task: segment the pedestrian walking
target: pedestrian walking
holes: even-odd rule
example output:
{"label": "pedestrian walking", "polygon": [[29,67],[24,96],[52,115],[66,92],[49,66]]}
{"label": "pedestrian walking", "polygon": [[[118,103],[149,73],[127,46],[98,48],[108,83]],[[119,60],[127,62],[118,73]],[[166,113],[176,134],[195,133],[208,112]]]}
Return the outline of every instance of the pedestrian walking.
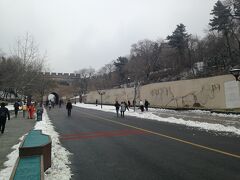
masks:
{"label": "pedestrian walking", "polygon": [[96,107],[98,104],[98,99],[96,99]]}
{"label": "pedestrian walking", "polygon": [[37,107],[36,108],[37,121],[41,121],[42,119],[43,109],[42,104],[38,103]]}
{"label": "pedestrian walking", "polygon": [[16,101],[14,104],[14,105],[15,118],[17,118],[18,113],[19,109],[19,105],[20,107],[19,102]]}
{"label": "pedestrian walking", "polygon": [[52,108],[54,108],[55,105],[55,101],[51,101]]}
{"label": "pedestrian walking", "polygon": [[117,100],[114,105],[116,109],[117,117],[119,116],[119,109],[120,105]]}
{"label": "pedestrian walking", "polygon": [[68,114],[68,116],[71,116],[72,104],[70,100],[69,99],[66,105],[66,107]]}
{"label": "pedestrian walking", "polygon": [[132,103],[133,105],[134,107],[136,105],[136,101],[134,99]]}
{"label": "pedestrian walking", "polygon": [[27,106],[25,102],[22,107],[23,114],[23,118],[25,118],[27,109]]}
{"label": "pedestrian walking", "polygon": [[150,104],[145,98],[145,103],[144,103],[146,111],[148,111],[148,108]]}
{"label": "pedestrian walking", "polygon": [[49,102],[50,104],[49,100],[46,100],[46,106],[49,106]]}
{"label": "pedestrian walking", "polygon": [[144,105],[141,99],[139,102],[141,112],[145,111],[144,110]]}
{"label": "pedestrian walking", "polygon": [[29,117],[27,118],[31,119],[34,119],[35,107],[33,103],[31,103],[28,107],[28,113]]}
{"label": "pedestrian walking", "polygon": [[8,120],[10,120],[10,116],[9,111],[5,106],[5,103],[2,102],[1,104],[0,111],[0,130],[3,135],[5,128],[6,120],[8,117]]}
{"label": "pedestrian walking", "polygon": [[129,109],[128,104],[124,101],[125,106],[128,111],[129,111]]}
{"label": "pedestrian walking", "polygon": [[126,110],[126,106],[124,102],[121,102],[120,110],[121,114],[121,117],[124,117],[124,113]]}
{"label": "pedestrian walking", "polygon": [[52,104],[50,103],[48,104],[49,112],[51,110],[52,106]]}
{"label": "pedestrian walking", "polygon": [[59,101],[59,107],[60,109],[63,102],[63,100],[61,98]]}
{"label": "pedestrian walking", "polygon": [[128,106],[130,109],[131,105],[131,104],[129,100],[128,101]]}

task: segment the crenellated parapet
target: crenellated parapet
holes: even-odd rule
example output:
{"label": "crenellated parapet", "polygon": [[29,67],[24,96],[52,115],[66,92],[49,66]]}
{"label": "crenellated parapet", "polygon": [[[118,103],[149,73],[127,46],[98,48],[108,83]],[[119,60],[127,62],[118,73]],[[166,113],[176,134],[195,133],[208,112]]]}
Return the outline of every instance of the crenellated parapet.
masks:
{"label": "crenellated parapet", "polygon": [[72,73],[64,73],[48,72],[42,72],[42,76],[43,75],[48,78],[50,78],[54,80],[63,80],[67,81],[65,80],[71,81],[76,79],[80,79],[80,74]]}

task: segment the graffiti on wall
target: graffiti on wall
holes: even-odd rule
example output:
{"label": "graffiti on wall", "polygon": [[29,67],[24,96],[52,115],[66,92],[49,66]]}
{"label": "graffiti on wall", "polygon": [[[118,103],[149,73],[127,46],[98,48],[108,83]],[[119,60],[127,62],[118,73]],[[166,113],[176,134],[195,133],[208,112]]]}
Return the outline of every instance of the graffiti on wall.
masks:
{"label": "graffiti on wall", "polygon": [[179,97],[174,94],[170,86],[168,87],[164,87],[160,88],[152,89],[150,93],[150,94],[154,100],[155,99],[163,106],[185,107],[202,107],[206,104],[211,100],[215,98],[218,93],[219,93],[221,88],[220,84],[204,84],[199,91],[193,91]]}
{"label": "graffiti on wall", "polygon": [[[127,103],[128,99],[131,103],[133,101],[134,97],[134,93],[135,89],[134,88],[128,89],[124,88],[123,91],[116,91],[112,93],[112,97],[113,96],[115,100],[122,101],[126,101]],[[139,85],[136,89],[136,98],[137,100],[140,99],[140,87]]]}

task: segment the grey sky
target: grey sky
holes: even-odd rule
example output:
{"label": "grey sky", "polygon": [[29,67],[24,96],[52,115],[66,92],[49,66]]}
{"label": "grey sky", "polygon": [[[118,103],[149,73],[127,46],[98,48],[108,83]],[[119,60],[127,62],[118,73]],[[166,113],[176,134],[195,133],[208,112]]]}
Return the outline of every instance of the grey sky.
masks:
{"label": "grey sky", "polygon": [[195,35],[204,36],[204,29],[206,29],[210,18],[210,13],[214,5],[217,0],[83,0],[0,0],[0,49],[8,54],[9,48],[14,46],[14,43],[17,37],[24,36],[26,32],[30,33],[38,44],[42,53],[47,52],[47,60],[52,71],[61,72],[72,72],[79,69],[91,67],[98,69],[118,57],[128,55],[130,50],[130,46],[140,40],[145,39],[156,40],[161,38],[164,39],[173,32],[177,24],[182,23],[186,26],[188,32]]}

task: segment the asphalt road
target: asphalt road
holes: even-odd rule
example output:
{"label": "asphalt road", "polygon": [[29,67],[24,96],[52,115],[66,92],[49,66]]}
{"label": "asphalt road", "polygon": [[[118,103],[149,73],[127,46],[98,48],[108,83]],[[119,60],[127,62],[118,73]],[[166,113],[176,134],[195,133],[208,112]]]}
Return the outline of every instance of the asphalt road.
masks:
{"label": "asphalt road", "polygon": [[235,136],[217,135],[213,132],[201,131],[193,128],[150,120],[146,120],[133,117],[117,118],[115,114],[99,111],[74,107],[72,113],[72,117],[67,117],[67,113],[64,108],[60,109],[56,108],[49,111],[49,116],[53,123],[57,131],[61,136],[61,141],[64,147],[74,154],[70,158],[71,164],[70,166],[75,180],[172,180],[216,180],[240,180],[240,137]]}

